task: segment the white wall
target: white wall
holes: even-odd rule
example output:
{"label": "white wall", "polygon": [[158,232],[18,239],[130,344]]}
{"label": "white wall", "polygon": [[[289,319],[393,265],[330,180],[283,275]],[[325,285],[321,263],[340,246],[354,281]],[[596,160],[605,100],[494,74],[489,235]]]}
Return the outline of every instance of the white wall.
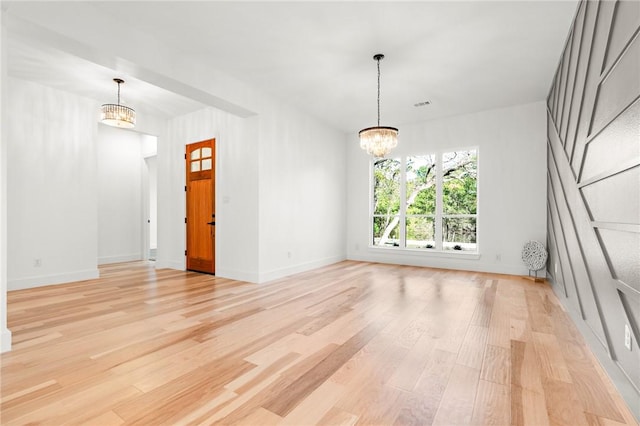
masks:
{"label": "white wall", "polygon": [[184,268],[185,230],[184,160],[185,144],[215,137],[217,150],[216,173],[216,275],[254,282],[262,282],[344,259],[346,255],[344,249],[346,205],[346,167],[344,134],[331,130],[317,121],[274,102],[267,102],[264,115],[244,119],[210,108],[169,120],[167,140],[158,139],[158,184],[159,222],[157,267]]}
{"label": "white wall", "polygon": [[[124,26],[86,3],[73,6],[93,23],[91,34],[82,34],[80,43],[73,38],[80,35],[72,17],[62,15],[56,20],[49,19],[51,11],[47,5],[34,10],[16,5],[12,9],[12,28],[37,40],[48,39],[58,48],[108,67],[116,67],[135,77],[219,107],[170,120],[166,132],[142,132],[158,135],[158,180],[159,226],[157,267],[184,268],[184,178],[182,158],[184,144],[212,137],[222,142],[219,161],[224,163],[218,183],[217,206],[217,273],[253,281],[262,281],[345,257],[344,240],[345,193],[344,177],[344,135],[290,108],[262,92],[218,71],[215,58],[193,57],[183,51],[173,50],[129,26]],[[278,185],[282,183],[280,178],[271,179],[278,168],[278,164],[268,164],[264,175],[265,181],[259,188],[269,188],[267,195],[258,194],[258,164],[262,167],[264,161],[257,156],[265,154],[265,162],[273,155],[289,155],[291,146],[302,150],[302,155],[281,161],[280,172],[303,182],[317,193],[316,198],[307,193],[296,196],[286,191],[297,190],[291,181],[279,186],[285,195],[281,200]],[[288,228],[278,223],[283,214],[282,202],[296,201],[298,215]],[[287,237],[286,251],[293,254],[282,259],[282,248],[272,254],[270,246]],[[331,212],[327,217],[317,211],[320,203],[330,206]],[[321,161],[330,168],[327,172],[319,172]],[[265,214],[259,213],[266,195]],[[31,23],[18,18],[25,12]],[[262,228],[258,236],[258,216]],[[125,41],[136,39],[134,45]],[[263,241],[259,248],[258,237]]]}
{"label": "white wall", "polygon": [[259,183],[260,205],[260,283],[345,259],[346,207],[346,159],[345,134],[328,128],[312,118],[280,105],[273,105],[260,116],[260,174]]}
{"label": "white wall", "polygon": [[2,8],[0,6],[0,21],[3,24],[0,29],[0,123],[0,353],[11,350],[11,333],[8,329],[7,324],[7,133],[8,135],[5,114],[7,109],[2,107],[6,102],[8,98],[7,71],[7,50],[5,47],[7,33],[4,23],[4,17]]}
{"label": "white wall", "polygon": [[97,168],[98,236],[98,264],[104,264],[138,260],[143,259],[143,228],[145,220],[143,216],[143,179],[142,174],[144,163],[142,155],[142,135],[135,132],[99,124],[97,135]]}
{"label": "white wall", "polygon": [[435,150],[447,150],[475,146],[479,147],[479,184],[478,231],[479,257],[450,254],[420,253],[369,248],[369,206],[370,158],[359,148],[356,134],[349,140],[348,211],[348,226],[347,249],[349,259],[525,275],[529,272],[521,260],[522,245],[529,239],[546,242],[546,163],[545,106],[543,101],[524,105],[402,126],[399,132],[399,143],[393,155],[407,155],[429,153]]}
{"label": "white wall", "polygon": [[9,77],[7,105],[11,105],[11,109],[5,112],[7,123],[7,177],[8,183],[7,202],[8,290],[87,279],[97,277],[97,227],[96,160],[95,141],[98,104],[94,101],[61,91]]}
{"label": "white wall", "polygon": [[158,176],[158,248],[156,268],[185,269],[186,236],[184,220],[186,204],[184,187],[185,183],[184,145],[212,138],[216,138],[216,276],[256,282],[258,278],[258,192],[257,117],[243,119],[212,108],[208,108],[169,120],[167,126],[167,136],[158,140],[157,172]]}

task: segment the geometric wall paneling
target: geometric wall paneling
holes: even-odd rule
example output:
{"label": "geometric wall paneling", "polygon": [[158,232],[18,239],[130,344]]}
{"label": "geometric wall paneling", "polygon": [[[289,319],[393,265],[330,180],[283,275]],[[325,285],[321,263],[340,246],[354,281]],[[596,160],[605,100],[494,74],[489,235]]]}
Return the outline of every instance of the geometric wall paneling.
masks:
{"label": "geometric wall paneling", "polygon": [[560,134],[561,138],[564,143],[566,152],[571,152],[570,147],[567,147],[567,132],[569,128],[569,119],[572,111],[571,107],[576,88],[578,62],[580,59],[580,51],[579,47],[582,40],[582,27],[584,23],[585,9],[584,3],[580,6],[576,20],[576,24],[571,36],[571,46],[569,64],[569,68],[567,78],[567,86],[565,91],[564,100],[562,104],[566,106],[562,110],[562,116],[560,119]]}
{"label": "geometric wall paneling", "polygon": [[563,114],[566,105],[565,101],[568,83],[569,73],[569,66],[571,62],[571,50],[573,38],[573,33],[571,33],[566,43],[560,77],[560,83],[558,95],[557,108],[555,115],[555,122],[559,131],[561,126]]}
{"label": "geometric wall paneling", "polygon": [[598,3],[592,1],[581,3],[581,7],[577,19],[580,19],[580,14],[584,14],[584,21],[582,27],[582,35],[579,46],[573,47],[578,49],[578,60],[577,69],[574,86],[574,93],[571,104],[569,108],[569,117],[566,134],[564,134],[564,144],[568,157],[571,161],[573,154],[577,129],[577,124],[580,119],[580,115],[583,99],[587,70],[587,65],[590,58],[591,46],[598,9]]}
{"label": "geometric wall paneling", "polygon": [[640,2],[636,1],[618,1],[616,5],[613,19],[615,23],[610,34],[606,57],[603,70],[608,70],[622,52],[629,41],[633,39],[634,35],[640,27]]}
{"label": "geometric wall paneling", "polygon": [[547,98],[547,109],[549,113],[553,114],[555,105],[554,104],[556,90],[556,86],[555,82],[556,76],[554,76],[553,84],[552,85],[551,89]]}
{"label": "geometric wall paneling", "polygon": [[[563,85],[563,74],[566,57],[563,54],[561,61],[557,74],[556,90],[554,104],[554,123],[558,123],[558,117],[560,106],[560,101]],[[564,52],[566,52],[566,45]]]}
{"label": "geometric wall paneling", "polygon": [[552,220],[548,224],[553,231],[554,242],[553,251],[556,252],[557,264],[553,263],[549,263],[549,269],[553,271],[555,276],[561,280],[565,295],[572,303],[583,319],[585,318],[584,311],[581,302],[580,294],[576,286],[575,278],[571,266],[570,257],[565,238],[565,234],[560,217],[558,202],[555,195],[556,193],[553,181],[549,173],[548,177],[550,190],[548,194],[548,214]]}
{"label": "geometric wall paneling", "polygon": [[[563,266],[571,268],[576,289],[580,297],[580,304],[583,310],[583,319],[606,350],[609,351],[608,338],[604,330],[603,315],[599,308],[597,296],[594,291],[592,282],[583,253],[577,227],[578,221],[574,217],[579,211],[568,200],[580,200],[578,191],[572,172],[568,167],[568,162],[556,133],[556,138],[551,137],[549,155],[554,160],[549,171],[554,192],[562,234],[566,247],[568,263]],[[584,218],[592,234],[593,233],[588,217],[585,213]],[[594,242],[598,242],[593,234]]]}
{"label": "geometric wall paneling", "polygon": [[554,104],[556,89],[556,79],[557,75],[554,75],[552,84],[548,95],[546,100],[547,102],[547,109],[552,115],[554,111]]}
{"label": "geometric wall paneling", "polygon": [[605,177],[629,167],[637,165],[640,158],[640,126],[635,125],[640,122],[640,100],[637,100],[628,108],[613,122],[589,141],[585,152],[581,175],[581,183],[585,183],[594,178]]}
{"label": "geometric wall paneling", "polygon": [[585,7],[581,6],[578,11],[575,23],[575,27],[571,33],[570,42],[568,43],[569,53],[569,57],[565,88],[562,104],[562,109],[559,123],[559,131],[566,151],[571,152],[566,147],[566,139],[569,117],[571,110],[572,101],[575,89],[576,71],[579,58],[579,48],[582,36],[582,32]]}
{"label": "geometric wall paneling", "polygon": [[621,112],[625,110],[631,103],[637,99],[640,94],[640,77],[637,71],[638,65],[640,62],[640,39],[637,35],[611,69],[610,73],[602,76],[602,81],[598,88],[597,99],[597,103],[594,112],[590,135],[598,132],[612,120]]}
{"label": "geometric wall paneling", "polygon": [[610,265],[612,277],[621,281],[640,293],[640,233],[634,232],[624,232],[616,230],[599,228],[597,232],[603,247],[603,251]]}
{"label": "geometric wall paneling", "polygon": [[576,284],[569,252],[566,241],[562,223],[560,217],[558,203],[555,196],[555,191],[549,192],[549,213],[552,219],[550,223],[553,227],[554,231],[555,243],[553,250],[557,255],[558,264],[549,264],[551,271],[555,271],[557,265],[558,270],[556,276],[561,279],[561,285],[569,302],[579,314],[583,320],[587,320],[582,304],[580,292]]}
{"label": "geometric wall paneling", "polygon": [[[555,284],[561,286],[564,296],[576,304],[575,308],[582,314],[582,309],[579,305],[577,297],[571,297],[568,291],[564,277],[562,268],[563,262],[559,262],[559,255],[557,252],[557,248],[560,244],[557,238],[557,235],[554,224],[555,216],[551,214],[551,202],[555,202],[555,200],[548,200],[547,219],[548,228],[547,237],[548,238],[547,245],[549,254],[548,261],[548,275],[552,277]],[[551,194],[551,190],[547,193]]]}
{"label": "geometric wall paneling", "polygon": [[554,123],[555,121],[555,114],[557,114],[558,106],[558,93],[560,89],[560,77],[561,79],[560,73],[562,64],[562,60],[561,58],[560,66],[554,77],[554,84],[553,96],[551,100],[551,112],[554,116]]}
{"label": "geometric wall paneling", "polygon": [[[603,363],[609,371],[617,370],[614,381],[636,415],[640,419],[640,259],[640,1],[587,1],[583,0],[578,7],[547,98],[548,188],[547,225],[549,261],[548,274],[554,289],[592,345],[603,345],[610,359]],[[635,345],[632,351],[626,349],[624,343],[625,324],[631,328]]]}
{"label": "geometric wall paneling", "polygon": [[[598,6],[596,20],[593,29],[594,33],[591,38],[591,46],[589,46],[589,60],[585,62],[582,66],[586,67],[586,75],[580,114],[579,120],[575,123],[576,129],[576,135],[571,158],[571,164],[575,175],[577,176],[582,163],[583,153],[589,133],[591,119],[596,99],[597,88],[600,81],[600,71],[604,59],[610,26],[615,8],[615,2],[605,1],[598,1]],[[583,40],[588,40],[590,37],[584,37]]]}
{"label": "geometric wall paneling", "polygon": [[586,186],[580,188],[591,217],[591,220],[601,222],[627,224],[636,224],[640,223],[640,191],[638,191],[638,182],[640,182],[640,166],[636,166],[619,173],[617,173],[607,178],[596,181]]}

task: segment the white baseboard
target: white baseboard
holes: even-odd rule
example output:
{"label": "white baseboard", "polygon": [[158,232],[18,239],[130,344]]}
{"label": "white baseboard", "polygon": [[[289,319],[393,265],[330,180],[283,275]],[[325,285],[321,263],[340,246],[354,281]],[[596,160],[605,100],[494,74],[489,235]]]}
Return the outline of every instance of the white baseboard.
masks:
{"label": "white baseboard", "polygon": [[94,279],[99,278],[99,269],[92,269],[59,274],[55,274],[38,276],[15,279],[8,279],[7,287],[8,291],[25,289],[38,287],[42,286],[59,284]]}
{"label": "white baseboard", "polygon": [[10,331],[7,329],[2,329],[4,330],[0,330],[0,353],[7,352],[11,350],[12,339],[12,335]]}
{"label": "white baseboard", "polygon": [[237,280],[252,283],[258,283],[259,277],[258,273],[242,271],[224,268],[216,268],[215,276],[218,277],[234,280]]}
{"label": "white baseboard", "polygon": [[283,268],[280,268],[265,272],[260,272],[257,283],[263,283],[291,275],[322,267],[345,260],[347,256],[341,255],[339,256],[334,256],[307,262],[301,263]]}
{"label": "white baseboard", "polygon": [[184,261],[181,262],[162,259],[157,259],[155,263],[155,268],[158,269],[171,269],[180,270],[184,271],[186,268]]}
{"label": "white baseboard", "polygon": [[430,256],[408,255],[401,253],[371,253],[367,252],[362,254],[349,253],[348,260],[384,263],[402,265],[426,267],[468,271],[494,273],[512,275],[528,275],[528,271],[524,265],[512,265],[504,263],[484,262],[481,260],[481,256],[474,258],[473,257],[456,259],[455,255],[443,256]]}
{"label": "white baseboard", "polygon": [[98,265],[101,265],[126,262],[137,261],[144,259],[141,253],[135,253],[133,254],[113,256],[98,257]]}
{"label": "white baseboard", "polygon": [[[227,268],[216,267],[215,276],[228,279],[248,282],[253,283],[258,283],[258,279],[259,277],[257,273],[238,270]],[[184,271],[186,270],[186,263],[179,261],[175,261],[163,259],[157,259],[155,263],[155,269],[172,269]]]}

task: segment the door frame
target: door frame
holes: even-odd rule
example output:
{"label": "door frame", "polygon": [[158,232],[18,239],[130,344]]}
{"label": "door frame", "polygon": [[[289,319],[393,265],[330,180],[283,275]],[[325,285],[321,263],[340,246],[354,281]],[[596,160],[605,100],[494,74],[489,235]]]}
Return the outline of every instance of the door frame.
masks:
{"label": "door frame", "polygon": [[[142,197],[143,201],[142,234],[143,256],[142,260],[147,261],[150,259],[151,225],[149,221],[151,220],[151,174],[148,163],[149,159],[155,159],[156,165],[155,171],[156,193],[156,250],[157,248],[157,212],[158,208],[157,197],[157,153],[153,153],[143,154],[142,164],[143,172]],[[155,259],[157,262],[157,253]]]}

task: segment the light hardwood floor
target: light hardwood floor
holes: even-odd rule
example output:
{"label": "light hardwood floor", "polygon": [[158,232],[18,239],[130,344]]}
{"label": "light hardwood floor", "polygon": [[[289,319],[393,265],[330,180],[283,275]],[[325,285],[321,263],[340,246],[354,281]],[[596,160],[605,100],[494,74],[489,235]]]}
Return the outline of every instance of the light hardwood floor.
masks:
{"label": "light hardwood floor", "polygon": [[523,425],[607,425],[636,424],[622,400],[568,318],[547,284],[511,276],[346,261],[330,266],[261,285],[172,270],[155,270],[151,264],[141,262],[104,266],[99,280],[8,292],[8,322],[14,338],[14,351],[1,355],[1,424],[179,425],[188,424],[310,424]]}

